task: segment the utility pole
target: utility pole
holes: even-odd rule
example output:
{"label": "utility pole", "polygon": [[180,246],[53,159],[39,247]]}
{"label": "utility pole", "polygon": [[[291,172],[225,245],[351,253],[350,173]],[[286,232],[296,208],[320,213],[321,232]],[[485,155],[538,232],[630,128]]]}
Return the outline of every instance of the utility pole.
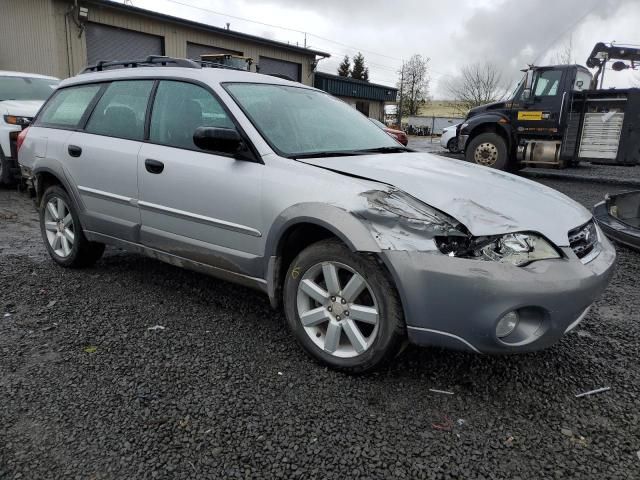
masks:
{"label": "utility pole", "polygon": [[397,117],[398,129],[402,129],[402,114],[403,94],[404,72],[404,60],[402,63],[400,84],[399,101],[397,107]]}

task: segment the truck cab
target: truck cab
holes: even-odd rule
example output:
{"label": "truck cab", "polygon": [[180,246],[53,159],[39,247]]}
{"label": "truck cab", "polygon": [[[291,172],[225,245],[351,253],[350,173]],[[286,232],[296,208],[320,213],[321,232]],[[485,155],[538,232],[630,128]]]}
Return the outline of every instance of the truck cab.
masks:
{"label": "truck cab", "polygon": [[562,150],[563,135],[567,121],[567,116],[574,93],[589,89],[592,81],[592,75],[586,68],[579,65],[555,65],[557,66],[531,67],[527,70],[510,99],[473,108],[468,113],[458,132],[460,145],[464,148],[467,160],[482,165],[505,170],[515,170],[529,163],[557,165],[571,162],[571,157]]}

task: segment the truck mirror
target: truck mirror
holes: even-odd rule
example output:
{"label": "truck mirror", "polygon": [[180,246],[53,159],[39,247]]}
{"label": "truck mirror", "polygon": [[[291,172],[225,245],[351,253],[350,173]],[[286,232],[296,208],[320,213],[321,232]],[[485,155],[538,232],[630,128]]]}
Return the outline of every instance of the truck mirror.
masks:
{"label": "truck mirror", "polygon": [[522,99],[525,101],[526,101],[530,100],[531,96],[531,88],[525,88],[523,91],[522,95]]}

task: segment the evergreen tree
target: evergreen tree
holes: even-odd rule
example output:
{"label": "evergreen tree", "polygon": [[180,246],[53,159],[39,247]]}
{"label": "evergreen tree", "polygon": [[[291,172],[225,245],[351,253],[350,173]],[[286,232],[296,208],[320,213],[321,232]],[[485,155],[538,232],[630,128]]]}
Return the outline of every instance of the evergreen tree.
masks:
{"label": "evergreen tree", "polygon": [[365,65],[365,61],[364,57],[360,51],[358,54],[353,57],[353,66],[351,74],[351,78],[368,81],[368,70]]}
{"label": "evergreen tree", "polygon": [[347,77],[350,75],[351,71],[351,65],[349,57],[345,55],[343,60],[339,66],[338,69],[338,75],[342,77]]}

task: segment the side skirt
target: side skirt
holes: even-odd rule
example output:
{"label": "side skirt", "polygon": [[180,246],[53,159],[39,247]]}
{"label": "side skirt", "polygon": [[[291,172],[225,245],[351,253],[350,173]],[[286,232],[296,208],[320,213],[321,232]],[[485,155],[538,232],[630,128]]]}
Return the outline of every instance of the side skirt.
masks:
{"label": "side skirt", "polygon": [[245,275],[191,260],[139,244],[123,240],[110,236],[91,231],[85,230],[84,233],[88,240],[103,243],[121,248],[128,251],[141,254],[164,262],[179,267],[205,274],[220,279],[252,288],[268,294],[269,290],[268,284],[266,280]]}

